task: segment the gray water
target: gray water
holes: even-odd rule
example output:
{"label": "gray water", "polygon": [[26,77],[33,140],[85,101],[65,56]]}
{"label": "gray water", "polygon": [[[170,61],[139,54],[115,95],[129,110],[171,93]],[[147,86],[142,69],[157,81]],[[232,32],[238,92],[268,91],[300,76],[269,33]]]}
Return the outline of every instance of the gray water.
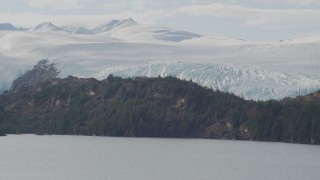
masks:
{"label": "gray water", "polygon": [[129,138],[94,137],[78,136],[47,136],[25,135],[10,135],[6,137],[0,137],[0,180],[296,180],[315,180],[320,179],[320,146],[278,143],[238,141],[216,140],[186,139]]}

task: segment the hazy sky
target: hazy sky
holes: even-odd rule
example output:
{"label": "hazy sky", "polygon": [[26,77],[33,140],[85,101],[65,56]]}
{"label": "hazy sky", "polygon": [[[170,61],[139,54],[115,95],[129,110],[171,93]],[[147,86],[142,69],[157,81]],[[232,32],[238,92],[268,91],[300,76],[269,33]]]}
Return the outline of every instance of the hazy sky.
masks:
{"label": "hazy sky", "polygon": [[314,34],[320,34],[320,0],[213,0],[6,0],[0,1],[0,22],[9,22],[15,25],[24,27],[33,26],[41,22],[50,21],[58,25],[79,25],[87,27],[92,27],[99,24],[106,23],[112,19],[122,19],[131,17],[141,24],[156,24],[160,25],[202,34],[235,37],[250,40],[276,40],[285,39]]}

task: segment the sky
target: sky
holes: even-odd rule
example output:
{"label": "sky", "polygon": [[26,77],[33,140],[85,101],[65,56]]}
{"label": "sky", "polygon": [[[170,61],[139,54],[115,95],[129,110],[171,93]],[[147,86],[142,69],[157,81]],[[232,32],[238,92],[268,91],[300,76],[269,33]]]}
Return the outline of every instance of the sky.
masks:
{"label": "sky", "polygon": [[0,2],[0,22],[8,22],[20,27],[29,27],[34,26],[42,22],[52,22],[57,25],[85,26],[89,28],[106,23],[113,19],[125,19],[130,17],[141,24],[148,24],[164,26],[205,35],[223,36],[251,40],[281,40],[312,35],[320,34],[320,0],[213,0],[8,0]]}

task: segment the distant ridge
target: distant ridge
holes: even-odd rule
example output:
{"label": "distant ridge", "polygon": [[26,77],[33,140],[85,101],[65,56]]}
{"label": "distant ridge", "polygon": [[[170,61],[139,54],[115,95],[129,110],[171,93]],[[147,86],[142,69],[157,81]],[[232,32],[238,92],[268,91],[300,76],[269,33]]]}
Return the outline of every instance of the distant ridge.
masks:
{"label": "distant ridge", "polygon": [[15,31],[20,30],[18,28],[9,23],[0,23],[0,30]]}
{"label": "distant ridge", "polygon": [[101,25],[96,27],[91,30],[92,32],[97,34],[98,33],[103,33],[111,30],[118,27],[126,27],[131,26],[139,24],[131,18],[127,18],[129,19],[119,20],[113,20],[109,22],[106,24]]}
{"label": "distant ridge", "polygon": [[71,32],[73,33],[71,34],[93,34],[93,32],[88,29],[87,29],[83,27],[79,27],[77,28]]}
{"label": "distant ridge", "polygon": [[64,31],[66,30],[62,28],[54,25],[53,23],[49,22],[44,22],[42,23],[41,23],[38,25],[30,29],[29,31],[45,32],[48,31]]}

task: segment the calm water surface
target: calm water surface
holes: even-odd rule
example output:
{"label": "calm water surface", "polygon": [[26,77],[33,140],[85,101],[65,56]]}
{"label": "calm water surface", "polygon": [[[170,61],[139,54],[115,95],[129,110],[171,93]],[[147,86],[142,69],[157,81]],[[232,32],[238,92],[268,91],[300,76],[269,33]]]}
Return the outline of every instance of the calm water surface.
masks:
{"label": "calm water surface", "polygon": [[188,139],[129,138],[92,137],[80,136],[47,136],[25,135],[11,135],[4,137],[0,137],[0,180],[315,180],[320,179],[320,146],[278,143],[214,140]]}

